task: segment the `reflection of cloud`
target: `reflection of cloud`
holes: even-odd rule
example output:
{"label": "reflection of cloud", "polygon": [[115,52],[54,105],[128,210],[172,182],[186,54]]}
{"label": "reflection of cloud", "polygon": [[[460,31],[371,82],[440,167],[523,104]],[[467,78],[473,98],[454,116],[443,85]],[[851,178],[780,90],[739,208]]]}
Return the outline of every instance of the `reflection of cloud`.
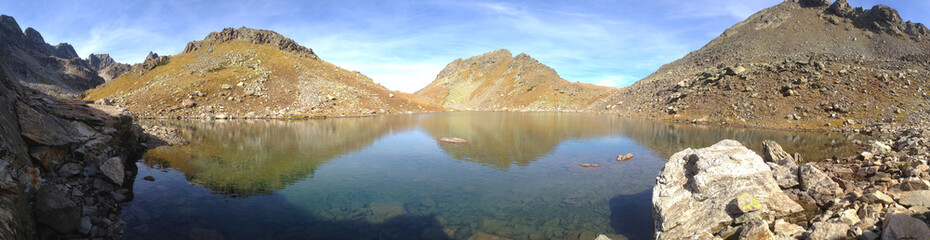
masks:
{"label": "reflection of cloud", "polygon": [[[117,61],[139,63],[150,50],[166,55],[179,53],[187,42],[201,39],[210,32],[224,28],[245,26],[276,31],[316,51],[324,60],[359,71],[391,89],[412,92],[432,81],[444,65],[457,58],[464,58],[503,48],[515,53],[525,52],[552,67],[566,80],[597,83],[615,76],[624,76],[623,81],[614,81],[618,87],[632,83],[626,77],[639,80],[665,64],[701,47],[733,24],[766,7],[778,4],[781,0],[746,1],[734,0],[683,1],[677,0],[593,2],[562,1],[531,1],[460,2],[443,0],[423,1],[117,1],[82,2],[16,1],[0,0],[4,13],[16,17],[23,27],[32,26],[41,31],[49,42],[70,42],[83,57],[90,53],[110,53]],[[882,3],[898,8],[903,16],[917,17],[914,21],[921,22],[930,6],[924,1],[896,1]],[[873,0],[852,0],[852,5],[869,7],[877,2]]]}

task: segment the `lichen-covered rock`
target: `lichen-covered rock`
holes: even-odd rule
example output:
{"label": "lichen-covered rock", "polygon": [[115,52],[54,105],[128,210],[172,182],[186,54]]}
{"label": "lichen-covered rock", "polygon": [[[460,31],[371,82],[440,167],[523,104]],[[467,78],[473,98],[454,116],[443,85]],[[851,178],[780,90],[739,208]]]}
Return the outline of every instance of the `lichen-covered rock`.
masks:
{"label": "lichen-covered rock", "polygon": [[782,216],[801,211],[801,207],[782,192],[772,175],[771,170],[765,164],[760,156],[734,140],[724,140],[712,146],[701,149],[687,149],[673,155],[660,173],[653,191],[653,203],[656,237],[660,239],[678,239],[696,235],[716,233],[731,223],[738,217],[739,207],[737,203],[739,196],[746,194],[756,200],[761,206],[760,217]]}

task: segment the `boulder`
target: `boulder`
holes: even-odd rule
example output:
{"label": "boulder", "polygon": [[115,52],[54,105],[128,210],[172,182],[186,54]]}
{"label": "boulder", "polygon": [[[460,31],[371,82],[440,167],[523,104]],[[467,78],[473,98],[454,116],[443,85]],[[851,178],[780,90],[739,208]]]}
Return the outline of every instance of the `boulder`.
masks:
{"label": "boulder", "polygon": [[842,194],[842,190],[838,184],[832,180],[824,173],[809,163],[800,166],[799,171],[799,182],[802,190],[807,192],[816,202],[819,206],[823,206],[837,197]]}
{"label": "boulder", "polygon": [[859,198],[861,200],[867,203],[874,203],[889,204],[895,201],[891,198],[891,197],[884,193],[880,191],[876,191],[874,192],[868,193]]}
{"label": "boulder", "polygon": [[780,187],[784,189],[791,188],[799,185],[798,177],[799,167],[797,166],[786,166],[775,164],[777,163],[767,162],[768,166],[772,169],[773,176]]}
{"label": "boulder", "polygon": [[70,232],[78,228],[81,222],[81,208],[76,205],[72,200],[67,197],[67,188],[63,186],[44,185],[39,190],[36,197],[35,214],[37,222],[44,224],[59,232],[64,233]]}
{"label": "boulder", "polygon": [[780,165],[793,165],[790,163],[794,163],[794,160],[790,154],[783,150],[781,146],[777,143],[766,139],[763,143],[763,161],[768,162],[776,163]]}
{"label": "boulder", "polygon": [[898,201],[900,204],[907,207],[918,206],[930,207],[930,190],[920,190],[916,191],[909,191],[903,192],[899,194]]}
{"label": "boulder", "polygon": [[802,207],[793,201],[781,191],[770,170],[761,157],[735,140],[724,140],[712,146],[701,149],[687,149],[673,155],[658,176],[653,192],[653,211],[655,222],[656,239],[678,239],[718,232],[731,223],[742,214],[738,205],[738,198],[745,194],[756,200],[760,205],[759,216],[765,218],[772,216],[779,217],[802,211]]}
{"label": "boulder", "polygon": [[122,186],[124,178],[124,167],[122,161],[119,157],[113,157],[103,163],[100,167],[100,171],[113,182],[118,185]]}
{"label": "boulder", "polygon": [[816,222],[812,224],[810,236],[809,234],[808,239],[815,240],[842,240],[847,239],[847,233],[849,229],[849,226],[843,223],[827,222]]}
{"label": "boulder", "polygon": [[754,219],[742,225],[738,238],[739,239],[765,240],[770,240],[775,238],[774,234],[770,231],[768,227],[768,223],[764,220],[760,219]]}
{"label": "boulder", "polygon": [[790,223],[781,219],[775,220],[774,229],[774,233],[778,235],[790,237],[795,237],[799,236],[805,232],[804,228],[798,225]]}
{"label": "boulder", "polygon": [[828,0],[798,0],[799,4],[803,7],[807,7],[816,8],[829,6],[832,3]]}
{"label": "boulder", "polygon": [[898,186],[901,190],[905,191],[926,190],[930,190],[930,184],[927,180],[917,179],[909,179],[902,181]]}
{"label": "boulder", "polygon": [[59,176],[64,177],[69,177],[77,174],[81,172],[81,167],[76,163],[67,163],[58,169],[58,172]]}
{"label": "boulder", "polygon": [[890,213],[886,215],[883,225],[882,239],[891,239],[895,240],[900,239],[930,239],[930,228],[922,221],[905,214],[897,213]]}

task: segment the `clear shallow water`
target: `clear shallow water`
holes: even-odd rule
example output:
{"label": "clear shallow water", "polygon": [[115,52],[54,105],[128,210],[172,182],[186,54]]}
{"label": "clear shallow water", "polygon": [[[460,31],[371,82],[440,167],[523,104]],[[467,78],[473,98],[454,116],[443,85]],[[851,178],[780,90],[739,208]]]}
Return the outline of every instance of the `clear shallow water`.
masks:
{"label": "clear shallow water", "polygon": [[[220,122],[172,121],[160,123],[180,128],[192,144],[180,147],[162,147],[148,152],[140,163],[134,189],[135,198],[124,209],[126,239],[267,239],[466,239],[480,232],[518,239],[593,239],[596,234],[606,234],[614,239],[648,239],[652,237],[651,192],[655,177],[671,154],[687,147],[701,148],[725,138],[737,139],[758,152],[764,139],[779,141],[789,152],[799,151],[809,160],[853,153],[841,135],[822,133],[802,133],[684,125],[623,119],[615,116],[574,113],[511,113],[481,112],[295,121],[249,120]],[[461,137],[470,141],[465,144],[438,143],[440,137]],[[635,159],[618,163],[615,156],[630,152]],[[582,163],[601,164],[600,168],[581,168]],[[141,180],[152,175],[156,181]]]}

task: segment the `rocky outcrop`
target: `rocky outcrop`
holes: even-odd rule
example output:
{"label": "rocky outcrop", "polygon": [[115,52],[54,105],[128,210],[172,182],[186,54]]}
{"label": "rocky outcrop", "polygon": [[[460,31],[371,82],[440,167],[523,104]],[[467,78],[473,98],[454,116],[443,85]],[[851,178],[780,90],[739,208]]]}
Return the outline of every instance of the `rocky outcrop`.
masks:
{"label": "rocky outcrop", "polygon": [[[120,204],[132,198],[130,188],[135,166],[132,161],[120,161],[108,163],[120,170],[118,179],[111,179],[99,170],[104,167],[104,159],[135,159],[139,149],[138,139],[142,129],[133,124],[132,114],[123,109],[111,106],[88,104],[83,101],[61,100],[22,86],[19,82],[10,78],[6,72],[15,57],[6,49],[0,47],[0,239],[23,239],[120,238],[123,224],[119,218]],[[29,34],[34,41],[40,38],[35,35]],[[119,181],[123,185],[115,184],[109,180]]]}
{"label": "rocky outcrop", "polygon": [[203,41],[189,42],[182,53],[189,53],[221,43],[237,40],[255,44],[266,44],[271,45],[281,50],[297,53],[301,56],[316,59],[318,58],[311,49],[298,44],[293,40],[285,37],[273,31],[247,28],[243,27],[238,29],[232,28],[226,28],[219,32],[210,33]]}
{"label": "rocky outcrop", "polygon": [[110,54],[90,54],[86,60],[91,68],[97,72],[100,77],[106,81],[108,81],[117,77],[130,70],[131,66],[127,64],[117,62],[108,55]]}
{"label": "rocky outcrop", "polygon": [[97,72],[86,60],[80,59],[72,46],[66,43],[62,43],[54,46],[47,44],[39,32],[32,28],[27,28],[24,32],[13,17],[2,15],[0,19],[0,47],[9,54],[10,58],[3,65],[8,78],[20,81],[23,85],[54,96],[67,97],[74,97],[83,91],[103,83],[104,79],[98,76]]}
{"label": "rocky outcrop", "polygon": [[657,239],[682,239],[697,235],[707,236],[717,234],[726,229],[734,229],[743,227],[746,234],[753,236],[771,235],[767,227],[758,227],[754,219],[769,220],[802,211],[802,207],[793,201],[782,192],[772,175],[771,170],[765,164],[760,156],[734,140],[724,140],[709,147],[695,150],[687,149],[673,155],[660,173],[653,191],[653,207]]}

